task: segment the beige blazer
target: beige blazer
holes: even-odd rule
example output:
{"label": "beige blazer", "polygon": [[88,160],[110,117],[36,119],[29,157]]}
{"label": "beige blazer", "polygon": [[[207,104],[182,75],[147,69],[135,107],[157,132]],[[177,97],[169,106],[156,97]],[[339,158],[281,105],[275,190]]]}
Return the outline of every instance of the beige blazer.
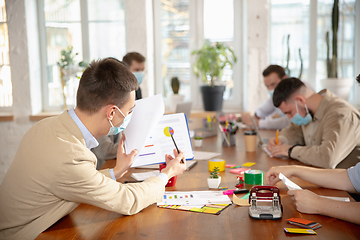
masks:
{"label": "beige blazer", "polygon": [[291,145],[300,144],[305,146],[298,146],[294,147],[291,153],[291,157],[307,164],[325,168],[335,168],[338,164],[344,160],[352,162],[348,167],[355,165],[360,160],[356,157],[353,159],[346,159],[360,142],[360,112],[347,102],[327,90],[324,90],[318,93],[324,96],[313,118],[312,122],[305,126],[299,126],[292,124],[280,132],[279,138],[283,143]]}
{"label": "beige blazer", "polygon": [[85,203],[93,205],[122,214],[129,215],[134,214],[153,203],[161,200],[165,189],[163,181],[158,177],[153,177],[141,183],[131,184],[122,184],[111,179],[108,169],[97,171],[95,168],[97,160],[94,154],[86,148],[83,136],[79,128],[66,111],[59,116],[42,120],[34,125],[24,136],[13,161],[0,187],[0,239],[33,239],[61,218],[71,212],[81,203]]}

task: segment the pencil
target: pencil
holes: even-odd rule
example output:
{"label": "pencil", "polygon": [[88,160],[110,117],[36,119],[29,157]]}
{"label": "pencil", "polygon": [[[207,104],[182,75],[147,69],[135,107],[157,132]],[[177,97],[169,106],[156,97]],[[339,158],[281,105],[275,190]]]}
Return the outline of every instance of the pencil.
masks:
{"label": "pencil", "polygon": [[276,145],[278,145],[279,141],[279,130],[277,130],[276,135]]}
{"label": "pencil", "polygon": [[[178,153],[180,153],[180,152],[173,137],[173,135],[171,135],[171,137],[176,148]],[[184,161],[185,160],[181,159],[181,163],[184,163]]]}

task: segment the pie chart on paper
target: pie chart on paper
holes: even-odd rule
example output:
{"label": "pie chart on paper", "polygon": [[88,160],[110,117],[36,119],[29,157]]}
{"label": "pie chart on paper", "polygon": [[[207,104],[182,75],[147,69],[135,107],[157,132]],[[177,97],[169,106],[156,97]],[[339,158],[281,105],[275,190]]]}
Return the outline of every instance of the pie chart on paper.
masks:
{"label": "pie chart on paper", "polygon": [[170,137],[173,135],[174,135],[174,131],[173,128],[169,127],[165,127],[167,128],[164,128],[164,132],[165,136]]}

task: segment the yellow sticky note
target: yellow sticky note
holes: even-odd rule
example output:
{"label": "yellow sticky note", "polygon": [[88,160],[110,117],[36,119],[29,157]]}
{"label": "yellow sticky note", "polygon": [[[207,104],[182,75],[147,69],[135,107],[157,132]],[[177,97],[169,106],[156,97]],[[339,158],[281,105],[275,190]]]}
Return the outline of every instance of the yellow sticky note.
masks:
{"label": "yellow sticky note", "polygon": [[310,229],[294,228],[284,228],[284,231],[288,233],[303,234],[317,234],[314,230]]}
{"label": "yellow sticky note", "polygon": [[190,211],[199,212],[203,212],[204,210],[205,209],[197,208],[191,208]]}
{"label": "yellow sticky note", "polygon": [[233,195],[233,203],[234,203],[240,206],[250,206],[250,205],[247,199],[242,199],[238,198],[234,193]]}
{"label": "yellow sticky note", "polygon": [[244,167],[250,167],[256,164],[257,163],[251,162],[247,162],[241,165]]}
{"label": "yellow sticky note", "polygon": [[215,214],[220,211],[219,209],[215,209],[205,208],[203,212],[204,213],[208,213]]}

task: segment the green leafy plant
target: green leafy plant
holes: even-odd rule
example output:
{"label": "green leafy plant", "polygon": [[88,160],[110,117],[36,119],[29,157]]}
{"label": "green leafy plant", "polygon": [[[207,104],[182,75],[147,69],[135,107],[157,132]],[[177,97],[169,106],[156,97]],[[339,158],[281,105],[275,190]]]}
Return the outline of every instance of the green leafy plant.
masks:
{"label": "green leafy plant", "polygon": [[201,74],[202,81],[206,83],[211,86],[215,86],[216,80],[220,80],[223,74],[223,70],[226,66],[230,66],[232,68],[237,59],[232,49],[226,46],[222,43],[216,42],[214,46],[207,40],[204,45],[201,49],[193,51],[191,55],[195,55],[198,57],[197,61],[193,66],[193,71],[198,78]]}
{"label": "green leafy plant", "polygon": [[329,31],[326,32],[327,55],[326,65],[327,67],[328,78],[337,78],[338,76],[337,68],[338,64],[337,53],[337,43],[338,45],[337,36],[339,24],[339,0],[334,0],[332,11],[332,57],[330,60],[330,42]]}
{"label": "green leafy plant", "polygon": [[214,167],[214,170],[210,172],[210,178],[213,179],[218,179],[219,177],[219,167]]}
{"label": "green leafy plant", "polygon": [[60,52],[61,54],[60,60],[57,63],[60,68],[60,77],[62,86],[63,94],[64,109],[67,109],[66,99],[65,88],[71,76],[76,76],[76,73],[82,70],[88,66],[89,64],[83,61],[82,61],[77,64],[75,62],[75,57],[79,54],[77,53],[73,53],[73,48],[74,47],[70,46]]}
{"label": "green leafy plant", "polygon": [[202,140],[204,138],[200,136],[195,136],[194,139],[197,140]]}
{"label": "green leafy plant", "polygon": [[171,86],[174,94],[178,94],[180,86],[180,82],[178,78],[177,77],[173,77],[171,80]]}

